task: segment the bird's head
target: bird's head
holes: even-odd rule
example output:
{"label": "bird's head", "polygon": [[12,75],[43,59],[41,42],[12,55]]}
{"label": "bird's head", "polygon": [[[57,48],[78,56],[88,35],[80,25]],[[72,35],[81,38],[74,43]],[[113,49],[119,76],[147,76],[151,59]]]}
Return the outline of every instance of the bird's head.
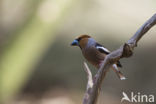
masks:
{"label": "bird's head", "polygon": [[81,35],[75,39],[71,44],[71,46],[79,46],[80,48],[85,47],[85,46],[88,42],[89,38],[91,38],[91,36],[87,35]]}

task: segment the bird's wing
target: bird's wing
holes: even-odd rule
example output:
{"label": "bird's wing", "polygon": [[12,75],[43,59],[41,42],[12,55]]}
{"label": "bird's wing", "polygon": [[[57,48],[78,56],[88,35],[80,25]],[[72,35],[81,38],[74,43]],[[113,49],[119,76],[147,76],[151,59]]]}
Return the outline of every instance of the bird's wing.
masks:
{"label": "bird's wing", "polygon": [[[96,43],[95,47],[99,50],[97,51],[101,51],[99,52],[106,54],[107,55],[111,52],[109,50],[100,44],[98,43]],[[119,62],[121,61],[117,61],[117,63],[116,63],[118,67],[122,67],[121,63]]]}
{"label": "bird's wing", "polygon": [[111,52],[109,50],[100,44],[98,43],[96,43],[95,47],[102,53],[109,54]]}

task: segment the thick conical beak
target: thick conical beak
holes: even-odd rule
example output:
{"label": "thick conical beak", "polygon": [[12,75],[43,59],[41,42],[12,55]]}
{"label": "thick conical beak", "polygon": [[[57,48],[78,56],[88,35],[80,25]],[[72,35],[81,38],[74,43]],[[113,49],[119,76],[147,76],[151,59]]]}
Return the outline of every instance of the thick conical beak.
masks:
{"label": "thick conical beak", "polygon": [[78,46],[79,42],[78,44],[78,40],[74,40],[71,44],[71,46]]}

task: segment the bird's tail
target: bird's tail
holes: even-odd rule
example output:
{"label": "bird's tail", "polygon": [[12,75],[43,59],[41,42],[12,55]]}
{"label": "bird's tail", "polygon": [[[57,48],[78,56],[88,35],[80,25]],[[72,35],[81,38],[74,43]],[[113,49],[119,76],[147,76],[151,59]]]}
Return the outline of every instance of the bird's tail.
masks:
{"label": "bird's tail", "polygon": [[121,79],[119,80],[125,80],[126,78],[118,68],[116,64],[113,64],[112,67],[112,69],[116,72],[117,76]]}

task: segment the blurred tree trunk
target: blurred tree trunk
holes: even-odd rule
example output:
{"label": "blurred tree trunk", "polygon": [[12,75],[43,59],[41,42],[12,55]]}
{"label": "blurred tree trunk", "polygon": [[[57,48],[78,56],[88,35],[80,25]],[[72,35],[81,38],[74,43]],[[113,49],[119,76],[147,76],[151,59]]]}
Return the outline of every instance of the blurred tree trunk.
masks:
{"label": "blurred tree trunk", "polygon": [[8,99],[13,97],[13,95],[19,92],[19,90],[23,85],[25,81],[26,81],[33,70],[32,70],[38,62],[44,53],[50,45],[54,41],[55,37],[55,32],[59,25],[62,21],[69,8],[75,2],[72,0],[43,0],[43,1],[39,3],[39,7],[36,12],[34,16],[32,18],[29,24],[28,24],[19,32],[18,33],[14,39],[5,49],[1,55],[0,64],[0,72],[1,74],[0,79],[1,77],[0,86],[0,91],[1,101],[4,101]]}

